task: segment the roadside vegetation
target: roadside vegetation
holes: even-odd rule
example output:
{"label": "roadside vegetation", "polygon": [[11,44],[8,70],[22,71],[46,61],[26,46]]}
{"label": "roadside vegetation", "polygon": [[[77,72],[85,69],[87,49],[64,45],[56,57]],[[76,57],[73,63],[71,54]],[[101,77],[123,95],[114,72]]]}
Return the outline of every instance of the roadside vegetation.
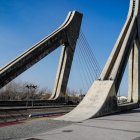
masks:
{"label": "roadside vegetation", "polygon": [[[35,84],[24,82],[26,83],[20,82],[12,82],[10,83],[0,90],[0,100],[3,101],[7,101],[16,100],[20,101],[31,100],[47,100],[51,95],[51,90],[50,90],[47,88],[45,88],[43,89],[38,86],[35,87],[37,88],[27,88],[27,85],[33,85]],[[79,91],[70,90],[69,87],[66,92],[66,98],[65,96],[66,101],[80,102],[84,96],[84,95],[81,90]]]}

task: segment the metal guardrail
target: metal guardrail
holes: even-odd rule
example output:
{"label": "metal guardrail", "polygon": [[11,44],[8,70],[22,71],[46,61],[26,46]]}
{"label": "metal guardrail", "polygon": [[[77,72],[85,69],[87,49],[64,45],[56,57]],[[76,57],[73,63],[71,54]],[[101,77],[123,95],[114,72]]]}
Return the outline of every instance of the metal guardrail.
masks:
{"label": "metal guardrail", "polygon": [[18,106],[22,107],[26,107],[25,106],[27,107],[40,106],[53,106],[57,105],[55,106],[62,105],[76,105],[77,103],[71,101],[69,102],[62,102],[55,100],[27,100],[23,101],[0,101],[0,107],[18,107],[16,106],[20,107]]}
{"label": "metal guardrail", "polygon": [[22,110],[35,109],[39,109],[52,108],[58,108],[71,107],[76,107],[76,105],[53,105],[55,106],[52,105],[50,106],[38,106],[34,107],[36,106],[32,107],[18,107],[20,106],[14,107],[0,107],[0,112],[7,111],[15,111]]}
{"label": "metal guardrail", "polygon": [[60,105],[56,106],[56,105],[54,106],[49,106],[27,107],[0,107],[0,124],[3,123],[17,121],[25,120],[29,118],[40,117],[50,117],[55,116],[62,115],[67,113],[77,105]]}

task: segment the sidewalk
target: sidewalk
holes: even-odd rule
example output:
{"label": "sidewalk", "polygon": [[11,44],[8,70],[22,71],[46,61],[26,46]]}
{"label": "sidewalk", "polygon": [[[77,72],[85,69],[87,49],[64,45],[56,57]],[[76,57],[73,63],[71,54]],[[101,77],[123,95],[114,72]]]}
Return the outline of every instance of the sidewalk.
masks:
{"label": "sidewalk", "polygon": [[88,120],[80,123],[76,123],[60,128],[43,133],[38,134],[33,136],[32,137],[23,139],[24,140],[28,139],[29,140],[32,138],[42,140],[140,140],[140,109],[135,110],[131,111],[130,111],[126,113],[114,115],[107,116],[99,118]]}

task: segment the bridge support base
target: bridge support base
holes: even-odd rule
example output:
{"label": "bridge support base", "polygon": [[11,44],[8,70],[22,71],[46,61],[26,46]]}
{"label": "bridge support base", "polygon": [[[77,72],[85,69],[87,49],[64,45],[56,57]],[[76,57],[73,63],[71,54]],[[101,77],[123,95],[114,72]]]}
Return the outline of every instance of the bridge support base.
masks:
{"label": "bridge support base", "polygon": [[74,122],[81,121],[85,120],[89,118],[97,117],[112,113],[116,112],[118,108],[117,103],[116,93],[114,84],[113,83],[115,82],[108,80],[104,81],[95,81],[89,90],[86,96],[85,97],[77,107],[69,113],[61,117],[55,119],[58,119],[56,120],[74,121]]}

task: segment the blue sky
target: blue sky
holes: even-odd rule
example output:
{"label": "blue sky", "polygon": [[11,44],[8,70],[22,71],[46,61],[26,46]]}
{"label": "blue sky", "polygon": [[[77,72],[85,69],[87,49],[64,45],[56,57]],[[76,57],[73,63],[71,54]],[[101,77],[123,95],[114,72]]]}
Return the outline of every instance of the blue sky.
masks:
{"label": "blue sky", "polygon": [[[119,34],[126,19],[127,14],[129,5],[129,0],[93,0],[31,0],[0,0],[0,62],[0,67],[1,67],[19,55],[24,51],[49,34],[62,24],[69,11],[76,10],[84,14],[82,25],[82,29],[91,47],[94,51],[94,55],[95,55],[102,69],[103,68]],[[54,80],[55,72],[56,72],[60,49],[59,49],[51,55],[44,59],[32,68],[20,76],[19,75],[18,80],[32,82],[44,87],[47,85],[51,87]],[[78,83],[78,79],[75,84],[73,79],[73,84],[71,84],[71,87],[79,86]]]}

